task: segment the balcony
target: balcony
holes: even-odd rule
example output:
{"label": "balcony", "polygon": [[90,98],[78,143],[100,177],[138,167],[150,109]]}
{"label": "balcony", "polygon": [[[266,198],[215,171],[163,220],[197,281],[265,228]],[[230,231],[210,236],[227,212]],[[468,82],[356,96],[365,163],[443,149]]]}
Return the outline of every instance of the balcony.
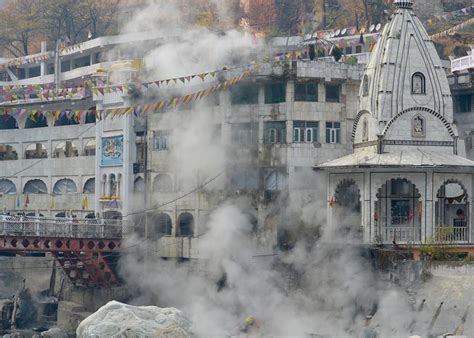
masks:
{"label": "balcony", "polygon": [[451,61],[451,70],[452,72],[456,72],[470,69],[474,68],[474,55],[469,55],[467,56],[455,59]]}
{"label": "balcony", "polygon": [[375,236],[376,242],[383,243],[392,243],[393,241],[400,244],[413,243],[420,242],[421,238],[421,227],[407,226],[395,226],[379,227],[375,227]]}

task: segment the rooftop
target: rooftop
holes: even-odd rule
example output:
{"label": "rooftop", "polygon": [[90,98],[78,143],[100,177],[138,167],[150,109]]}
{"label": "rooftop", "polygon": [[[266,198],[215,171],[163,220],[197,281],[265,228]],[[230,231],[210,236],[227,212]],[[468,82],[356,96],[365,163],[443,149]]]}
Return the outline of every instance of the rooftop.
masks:
{"label": "rooftop", "polygon": [[436,168],[445,167],[470,167],[474,168],[474,162],[461,156],[434,151],[422,150],[418,148],[414,150],[400,151],[395,151],[388,153],[378,154],[369,149],[366,149],[323,164],[318,167],[322,169],[337,168],[372,167],[432,167]]}

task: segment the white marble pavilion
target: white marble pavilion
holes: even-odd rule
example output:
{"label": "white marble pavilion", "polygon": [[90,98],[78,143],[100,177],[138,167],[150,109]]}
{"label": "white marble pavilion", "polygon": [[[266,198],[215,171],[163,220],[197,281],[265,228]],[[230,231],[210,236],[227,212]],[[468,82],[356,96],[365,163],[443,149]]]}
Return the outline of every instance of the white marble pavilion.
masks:
{"label": "white marble pavilion", "polygon": [[337,227],[341,234],[350,234],[361,239],[365,243],[407,243],[446,242],[464,244],[474,242],[471,223],[474,162],[464,158],[464,145],[458,138],[457,128],[453,120],[453,103],[445,71],[431,39],[412,9],[412,0],[399,0],[394,2],[398,8],[383,31],[382,36],[372,52],[360,89],[358,114],[354,122],[352,136],[354,145],[352,154],[324,164],[318,168],[328,170],[328,226]]}

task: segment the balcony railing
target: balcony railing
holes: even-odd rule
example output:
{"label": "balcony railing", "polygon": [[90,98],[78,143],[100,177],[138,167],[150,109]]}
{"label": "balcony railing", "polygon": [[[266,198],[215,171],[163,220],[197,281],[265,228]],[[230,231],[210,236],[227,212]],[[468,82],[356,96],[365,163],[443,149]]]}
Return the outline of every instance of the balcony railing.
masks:
{"label": "balcony railing", "polygon": [[375,237],[377,242],[381,242],[383,243],[395,241],[397,243],[408,243],[419,242],[421,237],[421,227],[405,226],[389,226],[385,227],[375,227]]}
{"label": "balcony railing", "polygon": [[120,239],[127,231],[122,221],[123,220],[92,219],[59,218],[51,219],[30,217],[22,217],[6,215],[0,215],[0,236],[54,237],[65,238],[86,238],[97,239],[101,238],[114,239]]}
{"label": "balcony railing", "polygon": [[474,68],[474,56],[470,55],[464,57],[458,58],[451,61],[451,71],[453,72],[465,70],[469,69]]}
{"label": "balcony railing", "polygon": [[464,226],[444,227],[436,227],[435,238],[436,242],[445,243],[467,243],[469,240],[469,228],[466,224],[466,221],[463,221]]}

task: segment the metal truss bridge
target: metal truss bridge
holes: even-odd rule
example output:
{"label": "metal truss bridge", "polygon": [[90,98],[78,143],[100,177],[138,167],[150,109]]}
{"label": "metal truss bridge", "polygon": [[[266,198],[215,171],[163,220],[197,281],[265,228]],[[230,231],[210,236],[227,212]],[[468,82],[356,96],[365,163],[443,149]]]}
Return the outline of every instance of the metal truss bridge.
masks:
{"label": "metal truss bridge", "polygon": [[0,215],[0,253],[7,254],[14,254],[49,253],[53,255],[73,284],[78,287],[107,287],[120,284],[116,271],[117,263],[120,256],[122,237],[125,231],[121,220],[90,219],[60,218],[50,219],[20,216]]}

